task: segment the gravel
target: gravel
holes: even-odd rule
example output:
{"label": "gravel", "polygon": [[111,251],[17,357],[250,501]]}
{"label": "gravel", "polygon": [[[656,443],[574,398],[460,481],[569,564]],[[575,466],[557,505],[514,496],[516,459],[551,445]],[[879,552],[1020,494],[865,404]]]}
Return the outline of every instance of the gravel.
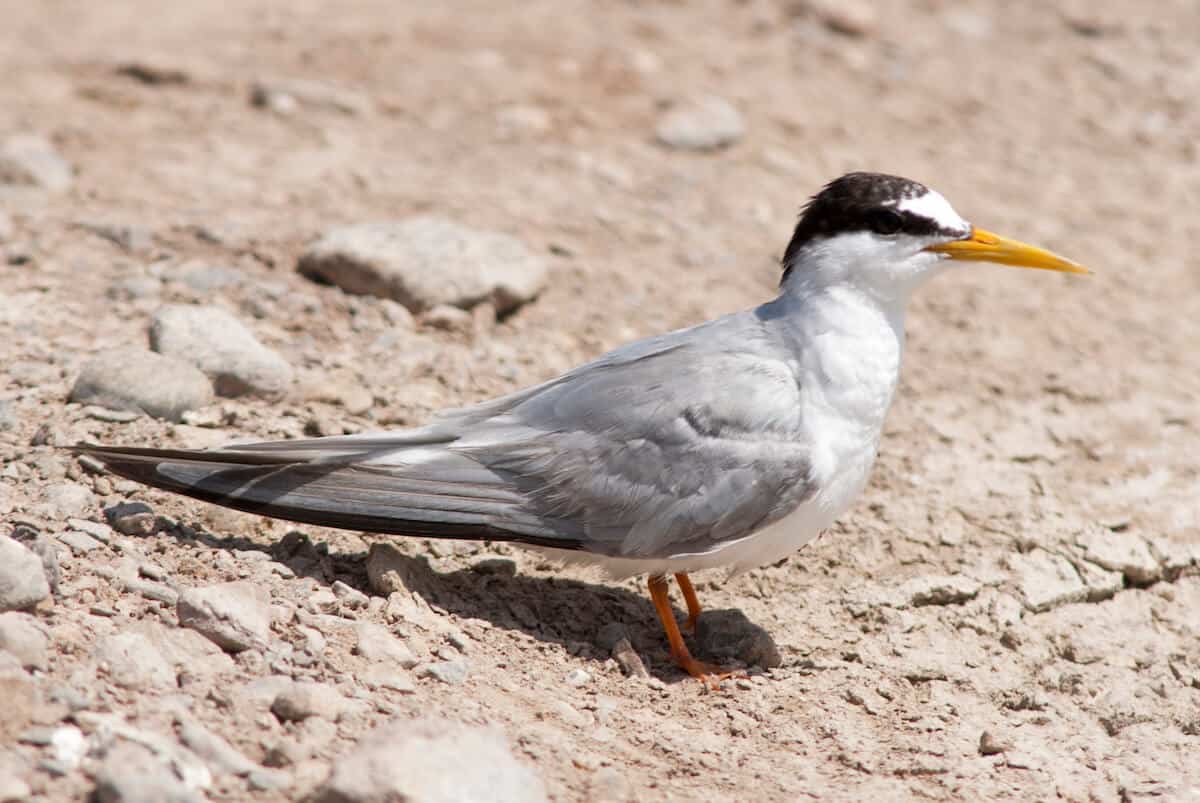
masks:
{"label": "gravel", "polygon": [[394,222],[363,223],[332,229],[307,249],[298,262],[298,269],[304,276],[336,285],[349,293],[373,295],[396,300],[416,314],[443,305],[467,309],[487,300],[501,315],[534,298],[544,288],[547,278],[547,263],[514,237],[505,234],[473,229],[448,219],[432,216],[418,216]]}
{"label": "gravel", "polygon": [[85,404],[94,404],[117,410],[131,410],[172,421],[181,421],[185,413],[211,403],[213,399],[212,384],[202,371],[185,361],[146,350],[131,347],[105,351],[85,362],[72,388],[69,401]]}
{"label": "gravel", "polygon": [[180,594],[177,608],[179,624],[197,631],[228,652],[235,653],[254,648],[264,648],[269,640],[271,619],[269,594],[259,585],[244,581],[235,581],[206,587],[189,588]]}
{"label": "gravel", "polygon": [[169,305],[157,310],[149,331],[150,347],[154,351],[192,364],[210,378],[218,395],[232,397],[248,395],[276,398],[287,392],[294,378],[293,369],[280,354],[264,345],[236,318],[222,308],[210,306]]}
{"label": "gravel", "polygon": [[335,762],[332,774],[313,794],[311,803],[380,803],[393,800],[403,800],[409,803],[536,803],[547,799],[543,784],[533,772],[515,759],[504,737],[494,729],[474,727],[430,718],[418,720],[398,720],[379,727],[366,734],[352,750]]}
{"label": "gravel", "polygon": [[26,609],[31,608],[49,596],[50,590],[41,559],[12,538],[0,535],[0,612]]}
{"label": "gravel", "polygon": [[740,112],[727,100],[718,96],[709,95],[678,102],[660,117],[656,126],[655,133],[659,142],[671,148],[687,150],[704,151],[719,149],[734,144],[746,134],[746,123]]}

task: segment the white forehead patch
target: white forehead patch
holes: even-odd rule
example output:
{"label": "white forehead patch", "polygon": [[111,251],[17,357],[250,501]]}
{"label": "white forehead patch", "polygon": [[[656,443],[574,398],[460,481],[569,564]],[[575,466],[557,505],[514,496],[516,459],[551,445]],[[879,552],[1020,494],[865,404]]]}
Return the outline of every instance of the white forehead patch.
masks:
{"label": "white forehead patch", "polygon": [[933,190],[928,190],[924,194],[910,198],[903,199],[895,204],[898,209],[932,220],[941,228],[950,231],[960,231],[966,234],[970,229],[970,224],[958,215],[946,199],[939,193]]}

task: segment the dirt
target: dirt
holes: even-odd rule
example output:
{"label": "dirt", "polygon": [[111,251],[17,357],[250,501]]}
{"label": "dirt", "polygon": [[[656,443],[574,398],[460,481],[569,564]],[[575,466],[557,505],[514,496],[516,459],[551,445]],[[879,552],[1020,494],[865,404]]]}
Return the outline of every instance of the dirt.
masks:
{"label": "dirt", "polygon": [[[1199,238],[1200,20],[1190,2],[1015,3],[908,1],[845,7],[784,2],[612,3],[567,2],[339,5],[300,3],[89,2],[6,3],[0,49],[0,134],[32,132],[49,138],[75,172],[70,189],[0,194],[14,230],[3,243],[0,394],[12,418],[0,437],[5,533],[22,523],[54,538],[69,528],[47,495],[65,481],[88,489],[84,520],[123,500],[143,501],[174,524],[161,536],[121,538],[83,555],[60,545],[62,587],[35,611],[50,640],[48,665],[31,673],[44,701],[30,727],[73,721],[51,692],[65,686],[86,690],[96,710],[173,739],[172,711],[182,707],[257,763],[296,728],[259,709],[221,704],[222,694],[277,671],[259,653],[167,687],[123,688],[94,654],[95,640],[146,621],[176,626],[174,608],[109,581],[125,560],[153,562],[178,589],[249,577],[270,593],[274,638],[302,646],[312,611],[393,626],[423,662],[465,659],[470,673],[460,686],[415,674],[413,692],[365,688],[349,631],[330,626],[312,664],[282,667],[364,701],[311,756],[290,764],[291,788],[252,791],[240,777],[219,776],[207,793],[217,799],[285,800],[303,796],[376,723],[416,715],[498,726],[555,800],[1188,799],[1200,790],[1200,411],[1200,272],[1193,246]],[[727,582],[719,573],[694,577],[706,607],[739,610],[773,636],[783,664],[709,694],[674,668],[640,580],[614,583],[499,545],[398,543],[413,560],[408,598],[429,604],[426,628],[403,624],[367,582],[368,536],[271,522],[120,484],[82,469],[56,446],[83,441],[182,446],[419,424],[437,409],[474,402],[541,380],[629,340],[700,321],[771,297],[780,254],[803,199],[848,168],[907,174],[942,191],[973,223],[1063,252],[1096,270],[1089,279],[979,267],[940,278],[913,302],[903,381],[867,493],[833,530],[790,559]],[[378,300],[349,296],[295,273],[302,248],[333,225],[432,213],[517,237],[552,261],[549,286],[536,301],[468,333],[392,323]],[[102,348],[145,343],[148,317],[163,302],[211,302],[231,309],[302,376],[285,398],[218,400],[196,424],[103,421],[66,398],[83,362]],[[673,104],[715,93],[743,114],[746,132],[725,148],[695,153],[655,143],[655,121]],[[48,747],[12,735],[0,748],[38,798],[81,799],[92,787],[90,759],[59,772],[38,764]],[[595,638],[612,621],[623,623],[651,678],[628,678]],[[288,111],[254,105],[254,86],[301,80],[328,85]],[[273,573],[251,558],[297,528],[320,546],[267,554],[301,570]],[[199,291],[176,278],[194,264],[233,267],[242,281]],[[358,415],[310,388],[361,384],[375,401]],[[1087,539],[1149,552],[1147,571],[1098,558]],[[132,299],[113,286],[140,276],[163,279],[160,292]],[[338,580],[374,598],[366,605],[318,594]]]}

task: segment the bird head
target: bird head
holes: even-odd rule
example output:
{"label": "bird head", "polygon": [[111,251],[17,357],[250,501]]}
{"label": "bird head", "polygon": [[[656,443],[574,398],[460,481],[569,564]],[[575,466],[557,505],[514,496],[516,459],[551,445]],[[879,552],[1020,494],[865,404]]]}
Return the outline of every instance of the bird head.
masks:
{"label": "bird head", "polygon": [[909,179],[877,173],[852,172],[826,185],[805,207],[784,256],[783,288],[851,284],[882,298],[902,300],[927,279],[958,262],[985,262],[1074,273],[1088,273],[1084,267],[1051,252],[976,228],[960,216],[940,193]]}

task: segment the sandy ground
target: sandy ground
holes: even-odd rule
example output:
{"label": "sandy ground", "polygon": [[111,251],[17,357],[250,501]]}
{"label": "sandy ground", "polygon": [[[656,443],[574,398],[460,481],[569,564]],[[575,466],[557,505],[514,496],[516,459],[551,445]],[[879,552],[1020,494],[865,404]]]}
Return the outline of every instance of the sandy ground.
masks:
{"label": "sandy ground", "polygon": [[[1200,19],[1189,1],[1048,4],[899,0],[823,13],[802,2],[530,2],[500,13],[495,4],[291,3],[82,2],[5,2],[0,10],[0,136],[28,131],[48,137],[75,171],[65,192],[9,191],[0,201],[15,225],[1,243],[0,392],[10,418],[0,438],[5,533],[22,523],[53,539],[68,527],[46,494],[66,481],[88,488],[84,520],[121,500],[143,500],[196,536],[119,539],[81,556],[61,545],[62,588],[34,612],[51,641],[48,662],[30,674],[44,701],[29,728],[73,722],[54,690],[73,687],[138,728],[174,739],[172,712],[182,708],[257,763],[297,728],[222,697],[276,672],[322,681],[365,703],[287,770],[290,788],[252,791],[241,777],[219,776],[206,793],[214,799],[282,800],[304,795],[377,722],[423,714],[498,727],[555,800],[1194,799],[1200,796],[1200,368],[1199,157]],[[369,592],[364,559],[370,536],[300,527],[316,544],[297,573],[266,571],[245,556],[298,529],[103,480],[51,446],[83,441],[199,446],[231,439],[400,426],[543,379],[623,342],[757,303],[773,294],[781,251],[801,202],[827,179],[859,167],[909,175],[942,190],[973,223],[1062,251],[1096,269],[1089,279],[979,267],[941,278],[913,303],[904,375],[868,492],[832,531],[789,560],[728,582],[718,574],[696,577],[707,607],[739,610],[774,637],[783,665],[709,695],[673,667],[640,582],[611,583],[496,545],[399,545],[413,557],[412,598],[429,603],[426,629],[398,623],[380,597],[360,608],[321,593],[336,580]],[[311,283],[294,272],[302,248],[334,224],[397,218],[426,211],[518,237],[552,262],[548,289],[534,302],[472,336],[390,324],[377,302]],[[297,389],[282,400],[218,400],[206,426],[100,420],[66,398],[82,363],[103,347],[144,343],[148,317],[166,300],[227,306],[311,384],[360,383],[376,401],[361,415]],[[175,589],[249,577],[267,591],[278,615],[272,636],[319,653],[304,666],[244,657],[160,686],[121,687],[93,651],[97,640],[152,621],[175,626],[174,608],[110,581],[127,560],[152,562]],[[302,619],[314,611],[392,626],[422,661],[459,653],[471,669],[461,686],[415,676],[413,691],[364,690],[352,639],[332,625],[314,648]],[[745,135],[718,152],[673,151],[654,142],[655,121],[673,102],[711,92],[745,115]],[[95,759],[57,769],[27,730],[0,744],[36,797],[77,800],[92,790]],[[251,105],[255,81],[320,80],[339,88],[339,103],[304,103],[288,114]],[[624,623],[652,678],[627,678],[596,639],[611,621]],[[171,277],[196,260],[239,270],[244,281],[201,291]],[[132,299],[110,288],[135,276],[162,277],[161,292]],[[119,70],[130,63],[180,73],[184,81],[146,82]],[[495,555],[516,561],[517,575],[485,574],[478,562]]]}

